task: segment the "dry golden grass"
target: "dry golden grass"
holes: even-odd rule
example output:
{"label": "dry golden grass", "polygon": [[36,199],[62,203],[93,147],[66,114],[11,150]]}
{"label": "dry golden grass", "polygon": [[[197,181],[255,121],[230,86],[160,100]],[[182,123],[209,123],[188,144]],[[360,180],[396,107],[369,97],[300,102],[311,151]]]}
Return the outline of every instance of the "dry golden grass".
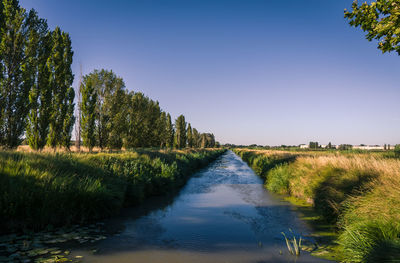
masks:
{"label": "dry golden grass", "polygon": [[[285,155],[294,155],[296,159],[281,166],[276,166],[267,173],[265,177],[267,188],[278,193],[283,193],[311,203],[314,207],[316,212],[332,223],[336,224],[339,236],[337,241],[340,257],[343,262],[397,262],[400,257],[400,160],[393,154],[382,152],[337,152],[331,151],[305,152],[262,150],[244,150],[247,153],[243,155],[251,166],[259,156],[274,157]],[[241,155],[243,149],[237,150]]]}
{"label": "dry golden grass", "polygon": [[[400,221],[400,160],[392,158],[384,158],[382,154],[376,153],[349,153],[317,151],[303,152],[267,150],[254,150],[246,149],[243,151],[250,151],[258,155],[271,156],[282,156],[295,155],[297,160],[290,165],[290,194],[295,197],[314,204],[317,189],[324,183],[334,196],[341,196],[341,199],[351,202],[357,211],[357,216],[368,217],[370,216],[378,218],[394,219]],[[335,188],[338,184],[345,189],[347,185],[354,184],[356,192],[347,193]],[[329,200],[331,206],[336,209],[341,205]],[[364,180],[367,176],[372,177]],[[359,180],[360,184],[356,185]],[[332,179],[332,183],[328,182]]]}

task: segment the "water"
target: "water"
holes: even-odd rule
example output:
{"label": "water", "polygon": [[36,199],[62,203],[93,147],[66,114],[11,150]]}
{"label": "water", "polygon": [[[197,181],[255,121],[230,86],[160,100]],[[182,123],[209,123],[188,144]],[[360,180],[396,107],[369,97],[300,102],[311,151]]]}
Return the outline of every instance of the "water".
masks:
{"label": "water", "polygon": [[262,180],[237,156],[229,151],[211,165],[195,174],[177,196],[170,202],[165,199],[157,202],[162,205],[148,204],[142,207],[129,210],[121,218],[113,220],[107,223],[108,227],[120,228],[121,232],[116,234],[97,244],[93,254],[92,247],[81,248],[73,251],[73,256],[79,255],[83,257],[83,262],[145,262],[164,263],[211,262],[215,263],[224,262],[256,263],[267,262],[328,262],[311,256],[306,252],[302,252],[301,256],[297,258],[289,254],[281,232],[289,233],[289,227],[297,235],[307,236],[310,231],[305,224],[299,220],[296,213],[289,204],[270,194],[264,189]]}

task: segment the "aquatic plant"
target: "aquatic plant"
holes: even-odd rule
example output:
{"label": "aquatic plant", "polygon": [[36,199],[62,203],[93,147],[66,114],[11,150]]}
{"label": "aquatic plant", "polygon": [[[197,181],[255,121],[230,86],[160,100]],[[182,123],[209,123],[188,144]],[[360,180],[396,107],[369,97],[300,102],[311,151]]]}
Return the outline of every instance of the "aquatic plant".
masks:
{"label": "aquatic plant", "polygon": [[300,255],[302,239],[301,236],[298,241],[297,241],[296,237],[291,230],[289,231],[293,234],[293,238],[291,239],[287,238],[287,237],[284,232],[281,232],[285,239],[286,243],[289,253],[293,255],[298,256]]}

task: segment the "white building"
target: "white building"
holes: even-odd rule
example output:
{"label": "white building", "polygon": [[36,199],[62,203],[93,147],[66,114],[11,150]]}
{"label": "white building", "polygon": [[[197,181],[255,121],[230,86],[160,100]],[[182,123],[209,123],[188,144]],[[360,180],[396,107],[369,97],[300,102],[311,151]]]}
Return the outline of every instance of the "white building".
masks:
{"label": "white building", "polygon": [[376,145],[356,145],[352,147],[353,149],[368,150],[384,150],[384,146]]}

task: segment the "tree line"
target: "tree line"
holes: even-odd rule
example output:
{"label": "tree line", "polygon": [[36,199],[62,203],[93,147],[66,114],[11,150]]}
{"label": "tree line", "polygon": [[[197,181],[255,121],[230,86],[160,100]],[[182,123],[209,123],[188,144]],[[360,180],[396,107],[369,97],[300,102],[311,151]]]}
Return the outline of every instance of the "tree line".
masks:
{"label": "tree line", "polygon": [[202,148],[215,147],[216,143],[214,135],[209,133],[201,133],[196,129],[191,127],[191,124],[186,122],[185,117],[181,114],[173,124],[170,114],[161,109],[158,102],[146,97],[143,93],[139,92],[128,91],[125,86],[123,79],[119,77],[112,71],[101,69],[103,70],[96,70],[84,76],[79,90],[81,94],[82,100],[79,104],[81,117],[80,127],[82,136],[82,141],[84,146],[88,147],[90,151],[95,147],[113,149],[145,147],[178,148]]}
{"label": "tree line", "polygon": [[72,85],[74,77],[71,69],[73,53],[69,34],[56,27],[53,31],[49,28],[46,20],[39,17],[34,9],[27,11],[19,5],[18,0],[0,0],[0,147],[10,149],[17,148],[24,139],[33,150],[42,150],[45,146],[70,148],[72,130],[76,119],[83,144],[91,150],[95,147],[113,149],[144,147],[173,147],[177,148],[192,147],[214,147],[216,144],[214,135],[209,133],[200,133],[185,121],[185,117],[181,115],[172,123],[171,116],[160,108],[159,103],[148,98],[143,93],[128,91],[122,79],[113,72],[105,70],[96,70],[85,76],[79,87],[78,106],[78,118],[74,117],[75,102],[75,93]]}
{"label": "tree line", "polygon": [[71,69],[73,52],[71,46],[71,40],[68,33],[63,32],[58,26],[54,31],[50,30],[45,19],[39,18],[37,12],[33,9],[28,12],[20,6],[17,0],[3,0],[0,5],[0,136],[0,144],[5,148],[15,148],[22,142],[24,134],[30,147],[36,150],[43,148],[47,144],[54,148],[60,146],[69,147],[74,120],[74,91],[72,87],[73,77]]}

